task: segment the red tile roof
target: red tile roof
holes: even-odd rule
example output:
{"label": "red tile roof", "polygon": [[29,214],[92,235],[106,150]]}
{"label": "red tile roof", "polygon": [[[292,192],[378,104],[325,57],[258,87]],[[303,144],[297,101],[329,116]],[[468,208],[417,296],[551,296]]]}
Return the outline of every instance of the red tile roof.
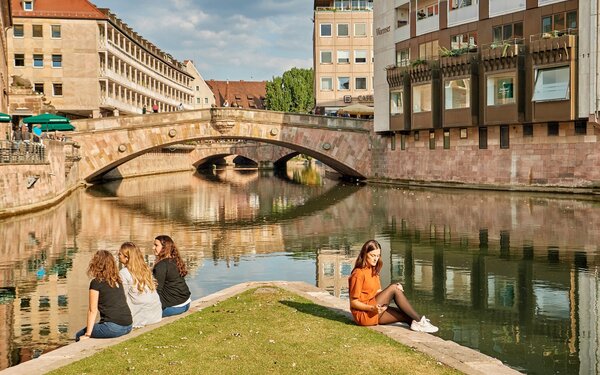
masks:
{"label": "red tile roof", "polygon": [[211,89],[215,97],[215,104],[219,107],[224,106],[226,99],[230,106],[235,106],[234,103],[244,108],[264,109],[264,100],[266,93],[266,81],[223,81],[207,80],[206,82]]}
{"label": "red tile roof", "polygon": [[23,8],[22,0],[10,0],[12,9],[12,17],[33,18],[51,18],[84,19],[107,19],[107,16],[100,11],[95,5],[86,0],[33,0],[33,11],[25,11]]}

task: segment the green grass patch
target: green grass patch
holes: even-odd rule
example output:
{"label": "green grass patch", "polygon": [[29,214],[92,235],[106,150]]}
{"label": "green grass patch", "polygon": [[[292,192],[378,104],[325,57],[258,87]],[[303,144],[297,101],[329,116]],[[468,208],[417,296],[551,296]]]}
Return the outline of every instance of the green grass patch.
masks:
{"label": "green grass patch", "polygon": [[459,372],[444,365],[379,333],[356,325],[345,317],[290,292],[277,288],[268,287],[249,290],[239,295],[174,322],[106,349],[99,353],[52,372],[51,374],[284,374],[304,373],[313,374],[459,374]]}

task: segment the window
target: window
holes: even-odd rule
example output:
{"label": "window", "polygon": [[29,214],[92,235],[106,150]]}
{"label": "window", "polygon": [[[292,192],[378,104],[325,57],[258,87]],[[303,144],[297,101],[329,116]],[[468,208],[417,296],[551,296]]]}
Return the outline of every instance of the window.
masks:
{"label": "window", "polygon": [[51,37],[56,39],[61,38],[61,26],[59,25],[51,25]]}
{"label": "window", "polygon": [[509,104],[515,103],[514,90],[514,75],[498,75],[494,76],[488,77],[487,82],[487,105],[490,106]]}
{"label": "window", "polygon": [[451,49],[457,49],[473,47],[477,46],[477,32],[468,32],[461,34],[453,35],[451,38]]}
{"label": "window", "polygon": [[559,123],[554,121],[550,122],[548,122],[547,127],[547,135],[550,136],[558,136],[559,134]]}
{"label": "window", "polygon": [[439,48],[438,41],[438,40],[422,43],[419,46],[419,59],[425,60],[434,59],[438,57]]}
{"label": "window", "polygon": [[41,25],[32,25],[32,36],[40,38],[43,37],[43,26]]}
{"label": "window", "polygon": [[338,90],[349,90],[350,88],[350,84],[349,86],[350,80],[350,78],[348,77],[338,77]]}
{"label": "window", "polygon": [[410,50],[409,48],[398,51],[396,51],[396,65],[399,66],[406,66],[410,65]]}
{"label": "window", "polygon": [[402,114],[403,112],[403,92],[401,91],[392,91],[390,94],[390,113],[393,115],[398,114]]}
{"label": "window", "polygon": [[323,37],[331,37],[332,35],[332,25],[330,24],[320,24],[320,36]]}
{"label": "window", "polygon": [[507,40],[515,39],[519,39],[523,38],[523,26],[522,22],[518,22],[513,24],[507,24],[493,27],[492,31],[493,37],[493,42],[501,42]]}
{"label": "window", "polygon": [[396,149],[396,136],[397,135],[393,134],[390,140],[390,147],[392,151]]}
{"label": "window", "polygon": [[419,131],[415,131],[413,134],[414,141],[419,141],[419,136],[420,132]]}
{"label": "window", "polygon": [[338,51],[337,52],[337,63],[339,64],[350,63],[350,52],[346,50],[340,50]]}
{"label": "window", "polygon": [[34,83],[34,92],[41,94],[44,94],[44,84],[42,83]]}
{"label": "window", "polygon": [[14,54],[14,66],[17,67],[24,67],[25,65],[25,59],[24,54]]}
{"label": "window", "polygon": [[587,133],[587,120],[585,119],[581,120],[576,120],[574,123],[575,136],[576,135],[586,135]]}
{"label": "window", "polygon": [[450,0],[450,9],[451,11],[457,9],[469,6],[471,6],[473,2],[473,0]]}
{"label": "window", "polygon": [[459,135],[460,139],[467,139],[468,137],[468,129],[466,128],[461,128],[460,131]]}
{"label": "window", "polygon": [[196,104],[201,104],[201,98],[196,98]]}
{"label": "window", "polygon": [[34,54],[33,57],[33,67],[43,67],[43,55],[41,54]]}
{"label": "window", "polygon": [[431,101],[432,97],[431,90],[431,84],[426,84],[422,85],[412,86],[413,96],[413,113],[418,113],[431,111]]}
{"label": "window", "polygon": [[24,25],[20,24],[14,24],[13,27],[13,36],[16,37],[24,37]]}
{"label": "window", "polygon": [[569,29],[577,29],[577,11],[571,11],[566,14],[566,27]]}
{"label": "window", "polygon": [[438,15],[439,11],[438,3],[437,2],[435,3],[427,6],[417,10],[417,20],[421,20]]}
{"label": "window", "polygon": [[340,37],[344,37],[349,36],[349,24],[343,23],[339,24],[337,24],[337,36]]}
{"label": "window", "polygon": [[405,150],[406,148],[406,138],[407,138],[406,134],[401,134],[400,136],[401,146],[401,150]]}
{"label": "window", "polygon": [[200,86],[198,85],[195,86],[195,91],[200,91]]}
{"label": "window", "polygon": [[355,60],[354,62],[358,64],[363,64],[367,62],[367,50],[355,50],[354,52],[355,56]]}
{"label": "window", "polygon": [[33,11],[33,1],[30,1],[26,0],[24,1],[23,2],[23,9],[26,11]]}
{"label": "window", "polygon": [[487,149],[487,127],[480,127],[479,130],[479,149]]}
{"label": "window", "polygon": [[358,90],[366,90],[367,88],[367,78],[365,77],[356,77],[355,80],[355,89]]}
{"label": "window", "polygon": [[367,36],[366,27],[366,23],[355,23],[354,26],[354,36],[357,37],[365,37]]}
{"label": "window", "polygon": [[572,11],[570,12],[562,12],[542,17],[541,30],[542,33],[549,33],[553,31],[564,31],[568,29],[577,29],[577,11]]}
{"label": "window", "polygon": [[52,55],[52,67],[54,68],[58,68],[62,67],[62,55]]}
{"label": "window", "polygon": [[206,97],[204,99],[204,104],[208,104],[209,103],[209,99],[210,98]]}
{"label": "window", "polygon": [[557,100],[565,100],[569,99],[569,95],[570,71],[569,66],[562,67],[536,70],[536,76],[533,96],[532,101],[537,102]]}
{"label": "window", "polygon": [[322,77],[321,80],[321,90],[324,91],[329,91],[333,90],[333,82],[331,77]]}
{"label": "window", "polygon": [[332,62],[332,51],[321,51],[320,54],[320,63],[323,64],[331,64]]}
{"label": "window", "polygon": [[503,126],[500,126],[500,148],[503,149],[508,149],[509,147],[509,126],[505,125],[501,125]]}
{"label": "window", "polygon": [[53,83],[53,96],[62,96],[63,94],[63,88],[62,83]]}
{"label": "window", "polygon": [[433,150],[434,148],[435,150],[435,132],[434,130],[430,130],[429,133],[429,149]]}
{"label": "window", "polygon": [[533,125],[531,124],[524,124],[523,127],[523,137],[533,137]]}
{"label": "window", "polygon": [[450,149],[450,130],[444,130],[443,133],[443,148],[446,149]]}
{"label": "window", "polygon": [[468,78],[463,79],[449,80],[445,82],[445,109],[449,109],[470,108],[470,79]]}

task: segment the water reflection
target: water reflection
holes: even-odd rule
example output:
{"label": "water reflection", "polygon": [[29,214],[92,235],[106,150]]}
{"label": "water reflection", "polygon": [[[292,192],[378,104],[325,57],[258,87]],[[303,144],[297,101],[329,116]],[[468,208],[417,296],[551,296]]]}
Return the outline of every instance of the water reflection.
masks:
{"label": "water reflection", "polygon": [[375,186],[341,185],[325,179],[311,186],[253,171],[217,170],[208,175],[178,174],[128,179],[78,191],[52,210],[0,222],[0,312],[3,323],[0,332],[0,366],[4,368],[70,342],[75,332],[85,324],[88,279],[85,273],[90,257],[97,249],[117,250],[122,241],[138,242],[152,264],[151,241],[158,234],[166,233],[175,238],[191,270],[188,282],[195,298],[243,281],[266,280],[298,280],[315,284],[341,296],[347,296],[347,279],[360,246],[367,238],[376,238],[383,246],[384,267],[382,282],[401,281],[414,304],[442,328],[439,335],[496,357],[525,372],[541,374],[560,373],[598,373],[598,254],[600,210],[595,202],[566,197],[470,191],[414,190]]}

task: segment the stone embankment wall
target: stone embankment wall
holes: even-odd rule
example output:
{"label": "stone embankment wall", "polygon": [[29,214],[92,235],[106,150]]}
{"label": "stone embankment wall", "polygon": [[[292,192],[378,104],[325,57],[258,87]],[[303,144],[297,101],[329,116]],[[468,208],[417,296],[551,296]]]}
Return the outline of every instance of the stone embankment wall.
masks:
{"label": "stone embankment wall", "polygon": [[0,164],[0,203],[0,217],[12,215],[16,212],[24,212],[37,209],[54,204],[70,191],[78,186],[79,180],[76,162],[73,165],[73,157],[79,152],[70,144],[48,140],[46,144],[47,162],[38,164]]}
{"label": "stone embankment wall", "polygon": [[572,125],[562,124],[558,136],[548,136],[545,124],[537,124],[533,126],[534,136],[523,136],[522,126],[510,126],[509,148],[500,148],[500,127],[488,127],[488,140],[487,149],[479,149],[478,128],[468,128],[467,138],[460,138],[460,129],[450,129],[449,149],[444,148],[443,129],[435,130],[435,149],[430,149],[430,131],[421,131],[417,140],[412,132],[405,136],[403,151],[401,135],[374,138],[372,179],[413,184],[463,186],[482,188],[518,190],[534,190],[591,193],[600,187],[600,157],[598,137],[600,132],[589,123],[586,135],[575,135]]}

